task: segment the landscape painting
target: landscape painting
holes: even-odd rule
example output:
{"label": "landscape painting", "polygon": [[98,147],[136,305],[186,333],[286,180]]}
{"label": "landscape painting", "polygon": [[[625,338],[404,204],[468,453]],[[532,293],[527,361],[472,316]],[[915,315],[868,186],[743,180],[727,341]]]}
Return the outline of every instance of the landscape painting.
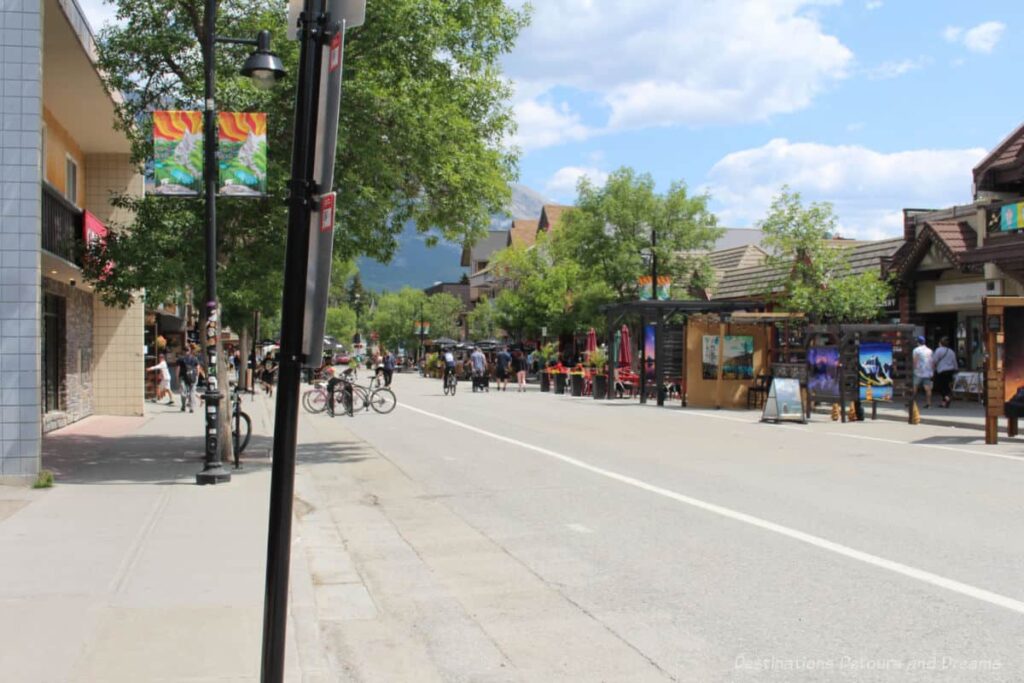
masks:
{"label": "landscape painting", "polygon": [[823,398],[838,398],[840,394],[839,373],[839,349],[835,347],[813,347],[808,350],[808,391],[813,396]]}
{"label": "landscape painting", "polygon": [[202,113],[198,111],[153,111],[153,133],[154,155],[146,183],[146,194],[166,196],[198,197],[203,173],[203,128]]}
{"label": "landscape painting", "polygon": [[859,400],[864,401],[888,401],[893,399],[893,355],[892,344],[887,342],[861,342],[859,346]]}
{"label": "landscape painting", "polygon": [[722,357],[722,373],[723,379],[732,380],[749,380],[754,378],[754,337],[745,335],[739,336],[725,336]]}

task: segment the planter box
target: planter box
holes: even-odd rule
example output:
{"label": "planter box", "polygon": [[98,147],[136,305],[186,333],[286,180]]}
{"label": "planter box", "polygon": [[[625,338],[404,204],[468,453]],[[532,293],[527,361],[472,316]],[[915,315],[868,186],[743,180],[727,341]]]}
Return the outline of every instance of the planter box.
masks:
{"label": "planter box", "polygon": [[608,389],[608,379],[606,375],[596,375],[593,379],[592,397],[595,399],[607,399]]}
{"label": "planter box", "polygon": [[566,390],[566,374],[554,374],[554,393],[559,394],[565,394]]}
{"label": "planter box", "polygon": [[540,373],[541,383],[541,392],[550,392],[551,388],[550,383],[550,376],[545,372]]}
{"label": "planter box", "polygon": [[575,397],[580,397],[583,395],[584,379],[583,375],[570,375],[570,381],[571,395]]}

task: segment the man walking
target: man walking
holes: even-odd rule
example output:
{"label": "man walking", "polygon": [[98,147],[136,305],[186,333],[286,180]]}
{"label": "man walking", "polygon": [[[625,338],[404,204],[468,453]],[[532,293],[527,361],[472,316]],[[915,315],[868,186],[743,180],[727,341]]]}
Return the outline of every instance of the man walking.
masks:
{"label": "man walking", "polygon": [[188,346],[184,355],[178,358],[176,365],[179,388],[179,392],[181,399],[181,412],[185,411],[187,406],[189,413],[194,412],[194,390],[199,374],[199,363],[193,352],[192,348]]}
{"label": "man walking", "polygon": [[483,387],[483,377],[485,376],[487,365],[486,357],[477,346],[473,351],[470,357],[471,368],[475,385],[478,389]]}
{"label": "man walking", "polygon": [[393,353],[389,351],[385,351],[384,354],[383,364],[384,382],[384,387],[390,387],[396,364],[395,357]]}
{"label": "man walking", "polygon": [[502,347],[496,355],[496,372],[498,388],[499,391],[505,391],[507,387],[508,373],[512,359],[506,347]]}
{"label": "man walking", "polygon": [[926,408],[930,408],[933,383],[933,352],[927,345],[925,337],[919,336],[917,340],[917,345],[912,354],[913,362],[913,400],[915,400],[919,391],[923,389],[926,399]]}

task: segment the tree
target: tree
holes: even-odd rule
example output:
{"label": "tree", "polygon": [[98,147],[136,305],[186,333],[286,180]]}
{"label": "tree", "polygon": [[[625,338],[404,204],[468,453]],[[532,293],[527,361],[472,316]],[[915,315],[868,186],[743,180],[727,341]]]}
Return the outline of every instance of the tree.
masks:
{"label": "tree", "polygon": [[765,295],[776,301],[786,310],[806,313],[814,319],[833,322],[869,321],[877,317],[891,291],[890,285],[882,280],[879,272],[871,271],[853,275],[848,262],[847,251],[849,247],[833,241],[837,233],[837,219],[830,203],[813,203],[804,208],[799,192],[792,192],[785,185],[772,202],[767,217],[758,224],[765,236],[762,242],[769,252],[767,263],[776,275],[766,284]]}
{"label": "tree", "polygon": [[350,341],[356,330],[356,313],[351,307],[345,304],[341,304],[334,307],[328,308],[326,312],[326,318],[325,333],[346,344]]}
{"label": "tree", "polygon": [[[502,144],[514,124],[508,104],[511,90],[500,71],[500,61],[528,19],[526,11],[507,8],[501,0],[462,0],[455,8],[429,0],[394,0],[368,3],[366,25],[352,30],[346,40],[344,104],[341,115],[335,180],[339,191],[335,252],[344,260],[365,254],[385,263],[393,255],[402,226],[412,219],[423,233],[433,228],[453,243],[469,241],[486,233],[491,214],[502,209],[509,195],[517,157]],[[226,324],[240,322],[253,308],[271,312],[279,306],[285,237],[287,184],[298,44],[284,39],[286,12],[282,0],[221,0],[217,34],[246,37],[268,28],[289,75],[276,89],[261,92],[236,74],[249,49],[243,46],[219,46],[217,104],[221,111],[263,111],[268,113],[268,198],[224,200],[218,206],[220,291]],[[99,65],[110,89],[126,95],[117,107],[117,127],[130,138],[134,160],[140,164],[153,155],[148,114],[153,109],[200,109],[203,101],[202,0],[113,0],[122,24],[105,29],[98,39]],[[203,292],[202,203],[166,198],[120,196],[114,202],[135,215],[131,223],[113,228],[102,263],[109,259],[118,265],[108,278],[95,269],[87,275],[107,302],[125,306],[140,289],[159,302],[188,285]]]}
{"label": "tree", "polygon": [[415,323],[422,319],[430,322],[430,332],[427,338],[452,337],[456,336],[458,331],[458,320],[463,308],[461,300],[445,293],[428,296],[421,290],[406,287],[398,292],[385,294],[381,296],[370,320],[370,328],[377,333],[380,343],[384,346],[391,349],[402,347],[411,348],[420,342],[415,330]]}
{"label": "tree", "polygon": [[473,309],[467,316],[470,338],[475,339],[490,339],[496,337],[499,330],[498,312],[494,303],[486,296],[482,296]]}
{"label": "tree", "polygon": [[676,290],[688,293],[691,288],[707,285],[712,273],[702,253],[710,250],[723,231],[717,227],[717,219],[707,208],[709,197],[705,195],[689,196],[685,182],[673,182],[665,194],[656,194],[653,178],[648,174],[637,174],[633,169],[625,167],[612,172],[603,186],[598,188],[585,176],[579,181],[576,207],[565,214],[560,227],[554,234],[552,247],[556,261],[571,260],[577,262],[587,276],[597,278],[610,288],[618,300],[638,298],[639,278],[652,272],[643,256],[653,250],[657,254],[657,274],[672,277]]}

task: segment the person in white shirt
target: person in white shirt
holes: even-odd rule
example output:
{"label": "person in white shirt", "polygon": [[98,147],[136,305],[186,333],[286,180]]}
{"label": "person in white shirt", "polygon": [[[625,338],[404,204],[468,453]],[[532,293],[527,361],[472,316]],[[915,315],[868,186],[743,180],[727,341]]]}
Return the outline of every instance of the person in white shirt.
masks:
{"label": "person in white shirt", "polygon": [[935,379],[935,390],[942,399],[943,407],[948,408],[952,399],[952,388],[955,375],[958,369],[958,363],[955,353],[949,346],[949,337],[943,337],[940,341],[938,347],[932,355],[932,361]]}
{"label": "person in white shirt", "polygon": [[161,353],[158,357],[159,362],[155,365],[146,369],[148,371],[160,371],[160,380],[158,384],[155,402],[159,402],[165,394],[169,404],[173,404],[174,400],[170,388],[170,381],[171,375],[166,360],[165,355]]}
{"label": "person in white shirt", "polygon": [[933,383],[933,367],[932,362],[933,352],[927,345],[925,337],[919,336],[917,340],[917,346],[913,352],[913,397],[915,401],[919,390],[923,389],[926,397],[926,407],[930,409]]}

